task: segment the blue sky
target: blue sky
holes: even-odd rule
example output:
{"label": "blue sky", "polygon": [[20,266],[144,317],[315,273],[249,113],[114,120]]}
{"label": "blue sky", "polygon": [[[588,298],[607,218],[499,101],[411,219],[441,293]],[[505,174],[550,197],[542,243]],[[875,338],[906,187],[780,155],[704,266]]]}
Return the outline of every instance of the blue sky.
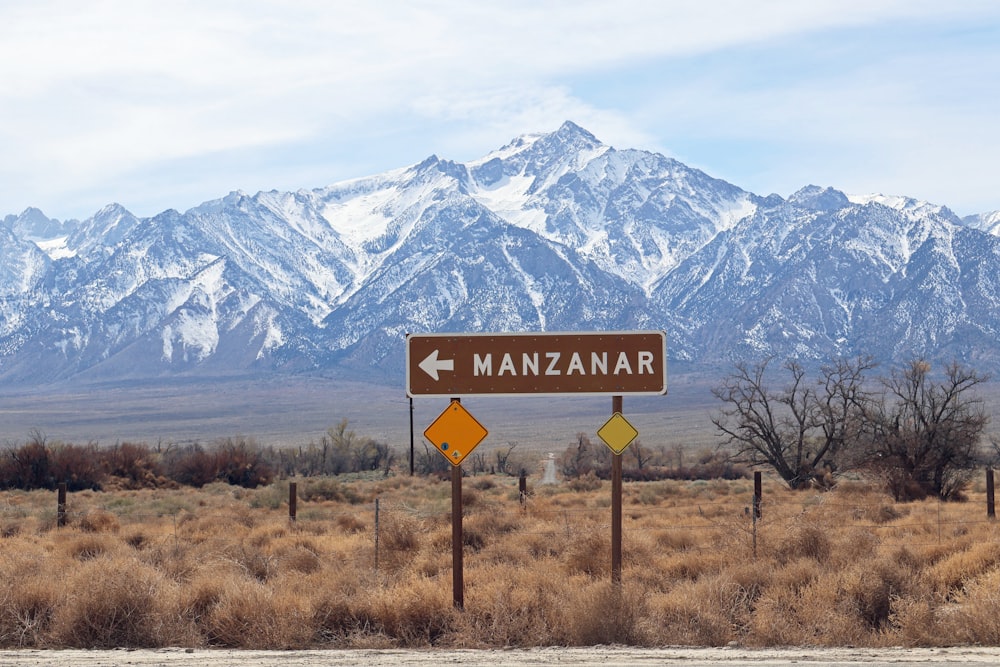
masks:
{"label": "blue sky", "polygon": [[412,164],[432,154],[459,161],[473,160],[523,134],[553,131],[565,120],[575,121],[612,146],[660,151],[752,192],[785,196],[807,184],[829,185],[848,192],[905,195],[947,205],[960,215],[1000,210],[1000,3],[990,1],[716,0],[639,2],[634,0],[476,3],[467,0],[242,2],[111,0],[23,3],[0,0],[0,217],[33,206],[56,218],[87,218],[107,203],[118,202],[140,216],[188,208],[230,192],[311,188]]}

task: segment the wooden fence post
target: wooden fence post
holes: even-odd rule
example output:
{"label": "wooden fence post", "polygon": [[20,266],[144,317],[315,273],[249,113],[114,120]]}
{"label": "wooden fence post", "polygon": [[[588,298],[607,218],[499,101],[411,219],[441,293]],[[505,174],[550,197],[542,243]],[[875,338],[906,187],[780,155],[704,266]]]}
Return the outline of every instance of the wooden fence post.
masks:
{"label": "wooden fence post", "polygon": [[64,482],[58,484],[57,491],[57,526],[62,527],[66,525],[67,519],[67,484]]}
{"label": "wooden fence post", "polygon": [[754,520],[759,520],[762,516],[761,506],[762,504],[762,473],[759,471],[755,471],[754,476],[753,514]]}
{"label": "wooden fence post", "polygon": [[289,496],[288,500],[289,510],[289,518],[291,522],[295,522],[297,515],[297,483],[293,482],[289,482]]}
{"label": "wooden fence post", "polygon": [[996,515],[995,508],[994,483],[994,472],[992,468],[988,468],[986,472],[986,484],[987,506],[987,515],[989,519],[994,519]]}
{"label": "wooden fence post", "polygon": [[752,546],[754,559],[757,555],[757,524],[762,515],[761,507],[762,503],[762,473],[759,471],[754,471],[754,488],[752,506],[752,538],[753,542]]}
{"label": "wooden fence post", "polygon": [[374,569],[377,574],[379,567],[379,553],[380,531],[380,501],[378,497],[376,497],[374,503]]}

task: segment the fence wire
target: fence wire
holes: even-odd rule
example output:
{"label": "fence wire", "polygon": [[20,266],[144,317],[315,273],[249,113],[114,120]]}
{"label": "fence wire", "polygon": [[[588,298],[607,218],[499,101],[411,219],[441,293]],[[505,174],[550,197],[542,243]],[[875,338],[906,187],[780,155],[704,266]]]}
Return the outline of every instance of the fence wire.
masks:
{"label": "fence wire", "polygon": [[[384,499],[347,505],[298,501],[295,518],[281,516],[288,504],[233,500],[220,509],[166,503],[158,509],[136,509],[116,498],[92,494],[71,494],[64,508],[57,506],[54,493],[49,508],[17,502],[7,493],[0,502],[0,541],[28,530],[54,531],[58,539],[73,540],[83,535],[116,532],[130,545],[176,551],[238,534],[241,544],[263,544],[273,537],[296,536],[307,546],[309,538],[349,542],[354,546],[341,552],[345,563],[375,569],[396,563],[429,542],[444,555],[449,551],[451,512],[441,501],[424,504]],[[997,525],[981,503],[895,503],[888,499],[866,497],[856,503],[830,492],[801,499],[762,496],[759,519],[754,517],[752,496],[705,500],[644,498],[641,483],[634,483],[639,489],[623,507],[624,554],[628,563],[629,550],[645,540],[660,555],[713,552],[722,549],[744,549],[750,555],[783,553],[792,547],[809,550],[811,540],[820,549],[822,540],[845,532],[878,548],[917,548],[943,545],[973,535],[980,542],[1000,543]],[[564,559],[575,549],[603,550],[612,526],[610,506],[573,506],[571,492],[557,499],[529,494],[521,499],[478,501],[463,508],[464,546],[471,557],[482,561]]]}

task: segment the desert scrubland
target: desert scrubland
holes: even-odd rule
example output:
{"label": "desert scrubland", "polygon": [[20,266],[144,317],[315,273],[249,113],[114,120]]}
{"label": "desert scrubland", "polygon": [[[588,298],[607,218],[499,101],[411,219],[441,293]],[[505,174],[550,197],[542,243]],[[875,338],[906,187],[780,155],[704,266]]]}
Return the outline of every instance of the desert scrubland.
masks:
{"label": "desert scrubland", "polygon": [[547,485],[529,476],[527,498],[520,497],[516,478],[491,474],[464,478],[464,609],[453,606],[451,558],[451,483],[438,477],[380,475],[297,478],[297,519],[289,519],[288,479],[250,490],[216,482],[203,487],[72,492],[66,501],[66,525],[57,527],[56,494],[51,491],[4,491],[0,498],[0,646],[11,648],[170,647],[264,649],[491,648],[625,644],[635,646],[940,646],[1000,644],[1000,548],[996,522],[987,518],[983,481],[973,483],[964,502],[896,502],[865,481],[843,481],[832,491],[793,491],[765,478],[761,518],[752,520],[752,480],[625,482],[622,586],[610,579],[610,484],[592,478]]}

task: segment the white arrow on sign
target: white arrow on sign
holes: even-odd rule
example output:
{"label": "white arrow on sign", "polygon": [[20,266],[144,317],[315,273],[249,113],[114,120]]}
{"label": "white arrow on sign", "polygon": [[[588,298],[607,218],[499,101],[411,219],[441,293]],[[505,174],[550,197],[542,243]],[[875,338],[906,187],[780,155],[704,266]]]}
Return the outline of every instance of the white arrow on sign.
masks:
{"label": "white arrow on sign", "polygon": [[431,377],[435,381],[439,381],[439,371],[454,371],[454,359],[440,360],[438,358],[439,350],[435,349],[432,353],[419,363],[419,367]]}

